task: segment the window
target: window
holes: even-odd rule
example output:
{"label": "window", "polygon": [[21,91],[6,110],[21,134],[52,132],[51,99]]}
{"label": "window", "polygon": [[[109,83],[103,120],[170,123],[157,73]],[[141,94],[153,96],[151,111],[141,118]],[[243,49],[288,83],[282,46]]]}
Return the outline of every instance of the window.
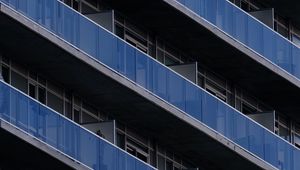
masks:
{"label": "window", "polygon": [[241,1],[241,9],[242,9],[247,12],[249,11],[249,6],[247,2],[243,1]]}
{"label": "window", "polygon": [[300,36],[297,35],[293,33],[292,36],[292,42],[298,46],[299,48],[300,46]]}
{"label": "window", "polygon": [[128,138],[127,137],[126,151],[134,156],[147,163],[148,161],[148,149],[145,147],[132,140]]}
{"label": "window", "polygon": [[11,84],[18,89],[27,94],[28,87],[27,83],[28,83],[27,79],[18,73],[14,71],[11,71]]}
{"label": "window", "polygon": [[73,110],[74,114],[73,119],[76,123],[80,123],[80,109],[78,108],[74,108]]}
{"label": "window", "polygon": [[242,113],[247,114],[245,115],[249,114],[253,114],[257,112],[257,109],[249,104],[243,101],[242,104]]}
{"label": "window", "polygon": [[72,119],[72,106],[70,102],[66,101],[65,102],[65,116],[69,118],[70,119]]}
{"label": "window", "polygon": [[122,134],[118,132],[117,133],[117,137],[116,135],[117,139],[117,146],[123,149],[125,149],[125,138],[124,134]]}
{"label": "window", "polygon": [[29,83],[29,96],[33,97],[31,98],[36,98],[37,96],[37,92],[36,85],[32,83]]}
{"label": "window", "polygon": [[125,36],[125,41],[126,41],[137,48],[145,53],[149,52],[148,51],[147,46],[147,42],[144,40],[143,40],[137,36],[136,37],[133,33],[126,31]]}
{"label": "window", "polygon": [[225,103],[226,101],[226,90],[220,87],[211,81],[207,79],[207,83],[205,85],[205,89],[210,93],[220,99],[224,101]]}
{"label": "window", "polygon": [[289,129],[287,127],[280,125],[279,126],[279,136],[288,141],[290,140]]}
{"label": "window", "polygon": [[63,114],[63,100],[61,98],[54,94],[48,91],[47,94],[47,105],[56,111],[62,114]]}
{"label": "window", "polygon": [[115,26],[115,31],[117,36],[123,39],[124,39],[124,28],[121,26],[117,24]]}
{"label": "window", "polygon": [[296,123],[294,128],[293,137],[293,141],[296,147],[300,148],[300,124]]}
{"label": "window", "polygon": [[6,83],[10,83],[10,73],[9,75],[10,71],[9,73],[9,68],[6,66],[2,65],[2,76],[4,80]]}
{"label": "window", "polygon": [[39,102],[44,103],[42,104],[46,104],[46,89],[43,87],[39,86],[38,89],[38,98]]}
{"label": "window", "polygon": [[276,120],[275,125],[277,129],[277,134],[284,139],[288,141],[290,141],[291,140],[290,135],[290,122],[289,122],[287,117],[283,117],[285,116],[281,114],[279,114],[277,118],[277,122]]}
{"label": "window", "polygon": [[80,123],[94,123],[98,122],[98,119],[92,116],[88,113],[84,111],[82,111],[82,122]]}

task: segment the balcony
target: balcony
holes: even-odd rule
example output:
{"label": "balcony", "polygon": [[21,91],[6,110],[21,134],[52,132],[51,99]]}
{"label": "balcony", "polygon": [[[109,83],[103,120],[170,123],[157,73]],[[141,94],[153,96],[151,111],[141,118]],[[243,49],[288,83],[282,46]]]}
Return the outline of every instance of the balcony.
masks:
{"label": "balcony", "polygon": [[[186,53],[200,64],[221,75],[232,83],[240,87],[257,97],[262,101],[266,101],[275,110],[285,114],[296,121],[300,121],[300,116],[296,113],[300,113],[300,107],[297,103],[300,99],[300,81],[294,76],[247,46],[243,44],[225,32],[209,22],[204,18],[194,12],[176,0],[152,0],[151,2],[135,0],[122,1],[114,0],[102,0],[111,5],[117,11],[127,16],[133,21],[156,33],[160,37],[170,43],[176,48]],[[139,9],[139,15],[136,15],[136,9]]]}
{"label": "balcony", "polygon": [[62,116],[58,113],[39,103],[21,92],[1,81],[0,82],[0,104],[1,120],[6,122],[20,129],[25,133],[47,144],[63,153],[77,162],[94,169],[119,169],[146,170],[155,169],[121,150],[110,143],[102,139],[91,132],[86,130],[72,121]]}
{"label": "balcony", "polygon": [[[300,165],[299,161],[300,151],[296,148],[279,137],[256,123],[225,103],[219,100],[202,89],[153,59],[89,20],[80,14],[74,11],[58,1],[20,1],[0,1],[29,18],[69,43],[86,53],[94,59],[123,76],[149,93],[153,94],[158,98],[176,107],[190,117],[208,126],[214,131],[240,146],[250,153],[279,169],[299,169]],[[104,141],[48,109],[2,83],[3,88],[1,93],[3,96],[2,105],[2,118],[14,124],[51,145],[59,149],[92,168],[100,168],[104,160],[104,166],[117,166],[112,161],[129,159],[131,163],[126,163],[127,166],[132,166],[138,169],[151,169],[140,162],[127,155]],[[103,152],[106,156],[101,157],[101,152],[107,148],[108,152]],[[83,145],[80,145],[82,141],[87,143]],[[127,161],[119,161],[121,164]],[[86,151],[90,152],[88,157]],[[125,163],[123,165],[119,167],[125,167]],[[73,138],[77,140],[69,140]],[[99,153],[100,157],[96,157]]]}
{"label": "balcony", "polygon": [[208,21],[212,24],[243,44],[250,48],[273,63],[277,65],[283,69],[299,79],[300,77],[300,49],[295,45],[285,38],[264,24],[231,3],[226,0],[176,0],[183,5]]}

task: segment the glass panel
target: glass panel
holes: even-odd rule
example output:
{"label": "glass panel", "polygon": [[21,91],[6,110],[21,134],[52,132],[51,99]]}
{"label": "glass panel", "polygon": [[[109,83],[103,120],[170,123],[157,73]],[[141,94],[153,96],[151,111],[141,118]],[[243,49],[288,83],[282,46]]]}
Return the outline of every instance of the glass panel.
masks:
{"label": "glass panel", "polygon": [[55,95],[48,91],[47,94],[47,104],[49,107],[62,114],[63,112],[63,100],[59,97]]}
{"label": "glass panel", "polygon": [[15,72],[16,71],[11,71],[11,83],[12,85],[25,93],[27,93],[27,89],[28,87],[27,83],[27,79],[21,75]]}

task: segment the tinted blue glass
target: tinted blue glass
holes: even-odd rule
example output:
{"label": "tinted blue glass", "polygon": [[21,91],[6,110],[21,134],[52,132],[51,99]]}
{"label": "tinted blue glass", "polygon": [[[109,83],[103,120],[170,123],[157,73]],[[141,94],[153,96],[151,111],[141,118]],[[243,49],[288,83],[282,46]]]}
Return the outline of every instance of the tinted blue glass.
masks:
{"label": "tinted blue glass", "polygon": [[117,60],[117,71],[121,73],[123,75],[125,75],[125,69],[126,64],[125,63],[126,55],[125,51],[126,53],[126,44],[122,41],[118,39],[117,42],[117,50],[116,54]]}
{"label": "tinted blue glass", "polygon": [[149,63],[148,65],[148,60],[145,56],[144,58],[144,54],[142,54],[142,52],[137,51],[136,54],[136,81],[137,83],[145,88],[147,88],[148,73],[149,73],[148,67]]}
{"label": "tinted blue glass", "polygon": [[46,126],[47,126],[46,122],[46,118],[48,111],[48,109],[46,107],[42,106],[40,106],[38,118],[38,122],[37,126],[38,132],[37,137],[44,141],[45,142],[47,141],[46,134]]}
{"label": "tinted blue glass", "polygon": [[292,49],[292,66],[291,64],[293,74],[297,77],[300,77],[300,63],[299,65],[300,61],[300,50],[298,49],[299,48],[294,46]]}
{"label": "tinted blue glass", "polygon": [[131,170],[138,170],[136,167],[136,162],[133,157],[132,157],[128,155],[126,157],[126,169]]}
{"label": "tinted blue glass", "polygon": [[18,92],[16,91],[11,91],[10,94],[10,110],[9,117],[8,121],[13,124],[16,125],[17,118],[17,114],[19,110],[19,108],[18,103],[19,105],[18,96]]}
{"label": "tinted blue glass", "polygon": [[36,136],[38,131],[37,127],[38,125],[38,117],[39,107],[38,103],[37,103],[32,100],[28,100],[28,132],[33,135]]}
{"label": "tinted blue glass", "polygon": [[206,94],[202,95],[202,106],[203,104],[202,120],[203,122],[208,125],[214,129],[216,129],[217,125],[217,121],[218,105],[218,100],[210,95],[211,94],[205,93]]}
{"label": "tinted blue glass", "polygon": [[[57,3],[55,1],[47,0],[43,2],[45,4],[45,8],[42,8],[43,12],[44,15],[42,16],[44,17],[43,24],[46,28],[50,30],[55,31],[56,23],[56,16],[55,18],[56,8],[57,6],[56,5]],[[33,15],[32,18],[34,18]]]}
{"label": "tinted blue glass", "polygon": [[153,92],[165,100],[167,100],[167,72],[168,70],[160,65],[159,63],[153,63]]}
{"label": "tinted blue glass", "polygon": [[80,145],[79,143],[80,160],[86,165],[93,168],[94,169],[100,169],[100,160],[101,156],[99,154],[100,146],[98,140],[96,136],[93,136],[88,132],[82,129],[80,129]]}
{"label": "tinted blue glass", "polygon": [[276,40],[275,38],[275,44],[276,42],[275,48],[276,50],[275,55],[276,53],[276,58],[277,64],[287,71],[291,72],[291,50],[289,44],[285,39],[281,38],[277,38]]}
{"label": "tinted blue glass", "polygon": [[79,137],[78,136],[78,130],[75,125],[71,123],[68,121],[63,121],[62,124],[63,133],[61,134],[65,135],[63,137],[64,140],[63,140],[61,145],[63,149],[63,151],[74,158],[78,157],[77,156],[76,152],[77,150],[77,144],[76,146]]}
{"label": "tinted blue glass", "polygon": [[228,107],[228,106],[223,103],[224,102],[218,101],[217,107],[216,120],[216,130],[220,133],[224,135],[227,133],[225,133],[226,131],[226,116],[227,112],[226,111]]}
{"label": "tinted blue glass", "polygon": [[152,92],[153,92],[153,84],[154,74],[154,70],[153,65],[154,65],[156,61],[155,61],[150,58],[146,57],[148,61],[148,66],[147,81],[147,89]]}
{"label": "tinted blue glass", "polygon": [[187,81],[181,78],[181,77],[174,73],[170,71],[167,72],[168,78],[168,83],[167,81],[168,89],[168,100],[169,102],[177,107],[182,110],[185,110],[185,81]]}
{"label": "tinted blue glass", "polygon": [[58,120],[59,116],[57,114],[53,114],[53,112],[47,109],[45,111],[45,121],[46,125],[45,130],[46,135],[47,143],[53,146],[53,147],[57,147],[58,133]]}
{"label": "tinted blue glass", "polygon": [[[206,0],[205,3],[205,13],[204,15],[207,20],[214,24],[216,24],[216,20],[217,16],[216,14],[218,5],[217,6],[217,2],[220,0]],[[195,5],[198,3],[194,4]],[[194,0],[193,2],[195,2]]]}
{"label": "tinted blue glass", "polygon": [[118,154],[117,159],[115,163],[116,164],[116,168],[119,170],[123,169],[125,170],[129,169],[126,164],[127,158],[128,155],[123,152],[120,150],[118,150],[117,153]]}
{"label": "tinted blue glass", "polygon": [[224,0],[223,2],[225,3],[225,7],[224,16],[222,16],[224,19],[223,26],[223,30],[229,34],[232,35],[234,34],[234,21],[233,6],[228,4],[227,2],[226,4]]}
{"label": "tinted blue glass", "polygon": [[27,0],[22,0],[24,1],[19,1],[18,4],[18,10],[23,13],[26,14],[27,12]]}
{"label": "tinted blue glass", "polygon": [[[111,145],[109,145],[104,141],[100,141],[100,169],[112,170],[116,170],[117,166],[116,161],[117,161],[116,156],[117,156],[117,152],[116,148]],[[135,162],[135,161],[136,160],[132,161]]]}
{"label": "tinted blue glass", "polygon": [[79,24],[78,19],[79,19],[78,15],[75,15],[72,11],[71,9],[64,7],[62,5],[57,8],[59,8],[59,12],[57,15],[59,19],[57,22],[58,22],[58,33],[67,41],[71,43],[75,46],[79,48]]}
{"label": "tinted blue glass", "polygon": [[10,89],[8,87],[1,84],[0,89],[1,90],[0,97],[0,110],[1,118],[2,118],[7,121],[11,120],[10,119],[10,111],[11,113],[10,106],[10,100],[8,100],[10,97]]}
{"label": "tinted blue glass", "polygon": [[[116,49],[114,49],[115,44],[116,44],[115,39],[111,37],[112,36],[105,31],[101,30],[98,29],[99,35],[98,39],[99,43],[98,50],[98,55],[97,59],[101,61],[105,64],[111,67],[116,68],[116,62],[114,57],[113,56],[113,51],[115,50],[116,52]],[[94,36],[97,35],[96,33]],[[124,53],[123,50],[122,53]],[[84,33],[83,34],[84,36]]]}
{"label": "tinted blue glass", "polygon": [[293,170],[295,170],[299,169],[300,165],[300,161],[298,160],[300,157],[300,153],[298,149],[294,148],[293,149],[293,161],[292,159],[293,164],[292,167],[293,165]]}
{"label": "tinted blue glass", "polygon": [[136,72],[136,50],[129,45],[126,45],[126,49],[125,66],[125,73],[126,77],[127,77],[133,81],[135,81],[136,75],[135,70]]}
{"label": "tinted blue glass", "polygon": [[144,166],[144,163],[136,161],[136,170],[149,170],[149,167]]}
{"label": "tinted blue glass", "polygon": [[16,111],[16,115],[18,127],[22,128],[25,131],[27,131],[28,123],[28,104],[27,97],[24,97],[26,96],[20,94],[19,92],[16,97],[18,98],[16,98],[17,102],[16,100],[17,106]]}
{"label": "tinted blue glass", "polygon": [[202,93],[199,89],[199,88],[194,85],[190,83],[186,82],[186,94],[185,98],[186,104],[186,110],[184,110],[192,116],[199,120],[203,120],[201,119],[202,115],[202,107],[203,109],[202,102]]}
{"label": "tinted blue glass", "polygon": [[236,112],[233,108],[227,107],[226,108],[225,113],[226,111],[225,120],[226,120],[225,123],[226,128],[225,132],[225,136],[232,140],[235,139],[235,123],[234,125],[235,121],[235,112]]}
{"label": "tinted blue glass", "polygon": [[247,15],[239,10],[240,9],[234,8],[233,9],[233,24],[234,34],[232,36],[237,39],[244,44],[246,44],[248,37],[247,31],[248,27],[247,25],[248,23]]}
{"label": "tinted blue glass", "polygon": [[269,132],[270,131],[265,130],[264,135],[264,159],[266,160],[273,165],[277,165],[278,163],[278,150],[277,141],[278,141],[277,137]]}
{"label": "tinted blue glass", "polygon": [[[98,46],[97,48],[98,34],[98,27],[94,24],[86,19],[82,17],[79,17],[79,48],[86,52],[87,53],[92,56],[97,56],[97,52]],[[105,50],[110,51],[111,43],[108,43],[107,41],[110,40],[110,41],[113,39],[109,38],[111,39],[104,39],[102,40],[106,40],[107,43],[107,47],[109,48]],[[107,56],[104,57],[110,57],[113,55],[111,54],[110,54]],[[102,50],[104,49],[103,47]],[[88,30],[90,31],[87,31]]]}
{"label": "tinted blue glass", "polygon": [[264,129],[262,128],[258,125],[250,120],[248,120],[249,136],[249,149],[250,151],[258,156],[263,159],[264,157]]}
{"label": "tinted blue glass", "polygon": [[274,38],[275,33],[269,30],[269,28],[263,27],[263,55],[268,59],[272,61],[275,61],[275,57],[274,53],[275,51],[274,49],[276,48],[274,40],[275,36]]}
{"label": "tinted blue glass", "polygon": [[291,170],[292,166],[293,162],[292,164],[293,158],[292,160],[293,153],[291,149],[289,144],[282,140],[281,140],[277,142],[278,146],[278,165],[277,167],[282,170]]}
{"label": "tinted blue glass", "polygon": [[236,112],[234,114],[233,134],[233,138],[232,138],[234,142],[235,142],[244,148],[249,150],[248,128],[247,122],[248,124],[248,119],[245,117],[241,115]]}
{"label": "tinted blue glass", "polygon": [[248,40],[247,45],[253,49],[254,49],[261,54],[263,53],[263,48],[264,50],[263,43],[263,28],[260,23],[248,17]]}

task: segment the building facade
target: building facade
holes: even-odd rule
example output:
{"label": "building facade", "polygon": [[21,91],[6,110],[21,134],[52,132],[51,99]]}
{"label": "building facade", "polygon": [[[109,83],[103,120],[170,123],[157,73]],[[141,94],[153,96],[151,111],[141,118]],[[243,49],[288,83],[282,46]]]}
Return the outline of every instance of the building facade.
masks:
{"label": "building facade", "polygon": [[0,0],[0,113],[1,135],[0,146],[3,151],[0,161],[0,169],[85,169],[108,170],[220,170],[244,169],[299,170],[300,166],[300,100],[300,21],[297,9],[298,1],[287,2],[271,0],[156,0],[149,1],[133,0],[122,1],[116,0]]}

